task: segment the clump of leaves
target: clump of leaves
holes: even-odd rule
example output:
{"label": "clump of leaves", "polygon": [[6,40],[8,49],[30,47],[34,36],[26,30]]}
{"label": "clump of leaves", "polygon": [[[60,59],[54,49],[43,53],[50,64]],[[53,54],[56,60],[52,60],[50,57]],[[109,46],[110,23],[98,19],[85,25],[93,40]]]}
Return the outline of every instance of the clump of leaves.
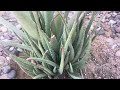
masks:
{"label": "clump of leaves", "polygon": [[59,76],[63,75],[64,71],[70,77],[74,79],[80,79],[79,70],[82,69],[90,54],[91,43],[94,38],[96,36],[94,33],[96,29],[96,26],[93,31],[88,35],[88,33],[95,17],[96,13],[95,11],[92,11],[92,16],[87,26],[88,27],[86,27],[84,22],[86,13],[86,11],[76,11],[74,15],[68,22],[68,19],[69,11],[65,11],[63,15],[61,11],[14,11],[14,13],[17,19],[21,25],[22,26],[22,30],[18,30],[12,25],[0,17],[0,23],[1,23],[7,26],[11,31],[15,33],[18,38],[22,41],[22,44],[16,43],[14,41],[10,41],[6,42],[0,41],[3,45],[10,46],[18,47],[23,49],[24,51],[24,56],[19,56],[19,57],[10,53],[9,54],[10,56],[21,68],[24,71],[30,76],[34,79],[59,78]]}

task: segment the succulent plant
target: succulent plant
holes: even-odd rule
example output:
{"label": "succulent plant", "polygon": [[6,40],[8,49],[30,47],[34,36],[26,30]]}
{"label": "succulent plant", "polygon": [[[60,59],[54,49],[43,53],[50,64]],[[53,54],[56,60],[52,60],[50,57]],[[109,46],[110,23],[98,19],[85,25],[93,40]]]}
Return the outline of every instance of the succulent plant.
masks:
{"label": "succulent plant", "polygon": [[22,44],[11,41],[5,42],[1,41],[0,43],[1,43],[6,46],[12,46],[21,48],[24,52],[23,56],[19,56],[19,57],[10,53],[9,54],[10,56],[21,68],[24,71],[30,76],[34,79],[48,79],[46,78],[53,79],[58,78],[65,73],[71,78],[76,79],[81,79],[81,77],[78,70],[82,69],[89,57],[90,53],[91,45],[92,41],[96,36],[95,34],[96,26],[93,31],[88,34],[91,26],[97,13],[94,11],[92,11],[92,15],[88,24],[86,28],[84,21],[86,13],[86,11],[76,11],[74,15],[68,21],[69,12],[71,11],[65,11],[64,14],[60,11],[14,11],[13,13],[15,14],[16,18],[22,26],[22,30],[18,30],[12,25],[7,22],[0,17],[0,23],[4,24],[5,25],[6,24],[9,29],[16,34],[17,37],[21,40]]}

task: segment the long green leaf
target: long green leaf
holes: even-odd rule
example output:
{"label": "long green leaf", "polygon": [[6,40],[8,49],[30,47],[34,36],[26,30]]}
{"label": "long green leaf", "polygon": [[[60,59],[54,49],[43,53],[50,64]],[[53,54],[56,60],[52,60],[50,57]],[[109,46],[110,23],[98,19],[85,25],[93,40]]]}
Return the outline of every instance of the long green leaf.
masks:
{"label": "long green leaf", "polygon": [[57,67],[58,69],[58,65],[55,63],[49,60],[41,58],[37,58],[31,57],[29,58],[32,59],[36,61],[42,62],[50,65],[54,67]]}
{"label": "long green leaf", "polygon": [[9,41],[9,39],[6,43],[6,41],[0,41],[0,44],[4,46],[11,46],[21,48],[29,51],[33,51],[32,50],[30,46],[28,46],[14,42],[15,41]]}
{"label": "long green leaf", "polygon": [[14,11],[14,13],[16,17],[19,22],[29,35],[35,39],[38,39],[39,35],[38,34],[37,28],[35,23],[32,19],[31,15],[30,15],[29,11]]}

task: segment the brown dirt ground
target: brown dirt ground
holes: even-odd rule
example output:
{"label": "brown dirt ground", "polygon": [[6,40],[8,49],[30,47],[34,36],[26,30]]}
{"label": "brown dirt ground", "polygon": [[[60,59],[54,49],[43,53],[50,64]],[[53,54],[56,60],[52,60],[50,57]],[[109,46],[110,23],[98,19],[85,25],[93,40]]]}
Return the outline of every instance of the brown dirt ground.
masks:
{"label": "brown dirt ground", "polygon": [[16,73],[16,78],[14,79],[32,79],[32,78],[28,76],[25,72],[23,72],[17,64],[12,60],[11,60],[10,64],[12,68],[16,70],[17,74]]}

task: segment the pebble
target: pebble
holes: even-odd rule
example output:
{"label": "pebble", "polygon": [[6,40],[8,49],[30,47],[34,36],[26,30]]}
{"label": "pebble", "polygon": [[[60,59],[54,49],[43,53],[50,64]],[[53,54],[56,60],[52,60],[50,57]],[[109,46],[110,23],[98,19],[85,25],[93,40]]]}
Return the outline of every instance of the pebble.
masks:
{"label": "pebble", "polygon": [[117,21],[119,19],[120,21],[120,15],[118,15],[114,18],[116,18]]}
{"label": "pebble", "polygon": [[102,29],[100,26],[99,28],[95,29],[98,31]]}
{"label": "pebble", "polygon": [[112,16],[114,17],[118,14],[116,12],[113,12]]}
{"label": "pebble", "polygon": [[6,39],[2,36],[0,38],[2,40]]}
{"label": "pebble", "polygon": [[0,28],[2,31],[3,32],[7,32],[9,30],[7,28],[3,26],[3,27]]}
{"label": "pebble", "polygon": [[102,20],[101,20],[103,24],[105,21],[106,21],[104,16]]}
{"label": "pebble", "polygon": [[9,72],[10,72],[11,68],[10,66],[6,66],[2,67],[2,72],[5,74]]}
{"label": "pebble", "polygon": [[117,33],[120,33],[120,27],[117,27],[116,30]]}
{"label": "pebble", "polygon": [[19,48],[18,47],[17,51],[22,52],[23,50]]}
{"label": "pebble", "polygon": [[107,19],[111,17],[111,15],[110,14],[106,14],[106,17]]}
{"label": "pebble", "polygon": [[111,19],[108,23],[108,25],[112,25],[116,23],[116,21],[112,20]]}
{"label": "pebble", "polygon": [[8,78],[11,79],[15,78],[16,74],[16,71],[15,70],[11,70],[7,75]]}
{"label": "pebble", "polygon": [[0,65],[3,65],[5,62],[6,58],[2,56],[0,56]]}
{"label": "pebble", "polygon": [[7,75],[8,74],[4,74],[0,76],[0,79],[9,79]]}
{"label": "pebble", "polygon": [[21,30],[22,28],[20,24],[16,25],[17,29]]}
{"label": "pebble", "polygon": [[116,27],[111,27],[111,30],[115,35],[116,31],[116,29],[115,31]]}
{"label": "pebble", "polygon": [[116,36],[116,35],[117,34],[113,33],[109,36],[114,39]]}
{"label": "pebble", "polygon": [[104,29],[102,27],[102,29],[98,31],[98,35],[104,35],[105,33]]}
{"label": "pebble", "polygon": [[112,47],[113,50],[117,45],[115,43]]}
{"label": "pebble", "polygon": [[116,33],[116,36],[120,38],[120,33]]}
{"label": "pebble", "polygon": [[10,47],[9,50],[9,51],[13,51],[14,49],[14,47]]}
{"label": "pebble", "polygon": [[117,23],[115,24],[118,26],[120,26],[120,20],[116,20]]}
{"label": "pebble", "polygon": [[13,37],[10,33],[4,33],[4,35],[2,35],[6,38],[4,39],[12,40],[12,36]]}
{"label": "pebble", "polygon": [[110,44],[108,45],[113,45],[114,43],[112,38],[109,38],[105,40]]}
{"label": "pebble", "polygon": [[117,51],[115,55],[119,57],[120,57],[120,50],[118,51]]}
{"label": "pebble", "polygon": [[6,60],[10,61],[11,59],[11,58],[7,56],[6,59]]}
{"label": "pebble", "polygon": [[2,52],[0,52],[0,56],[2,56]]}
{"label": "pebble", "polygon": [[2,47],[1,49],[0,47],[0,52],[3,51]]}

